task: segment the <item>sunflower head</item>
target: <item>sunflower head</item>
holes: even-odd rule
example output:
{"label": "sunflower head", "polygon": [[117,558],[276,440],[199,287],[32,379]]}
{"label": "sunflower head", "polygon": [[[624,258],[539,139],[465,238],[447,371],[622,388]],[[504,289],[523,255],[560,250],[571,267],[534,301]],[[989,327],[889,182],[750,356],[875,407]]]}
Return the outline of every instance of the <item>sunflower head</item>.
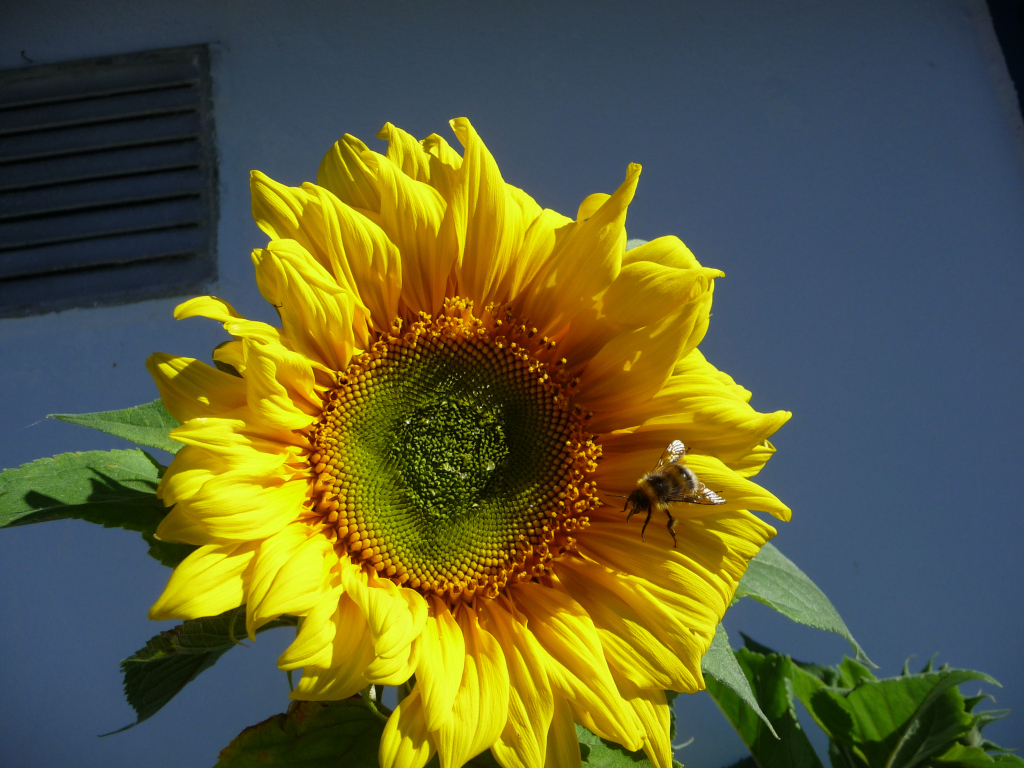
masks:
{"label": "sunflower head", "polygon": [[[790,414],[759,414],[747,405],[751,394],[706,361],[697,347],[707,328],[715,270],[702,267],[678,239],[666,236],[626,251],[625,217],[641,168],[632,164],[617,191],[586,197],[573,220],[545,208],[502,178],[495,161],[466,119],[452,121],[462,155],[436,134],[419,141],[388,123],[379,135],[389,143],[383,156],[347,134],[327,153],[314,183],[291,189],[253,172],[253,216],[272,241],[252,255],[259,289],[280,315],[280,327],[244,319],[224,300],[203,296],[178,306],[176,317],[203,316],[221,322],[231,338],[213,353],[218,366],[158,353],[148,361],[165,405],[183,425],[171,434],[183,444],[158,491],[170,510],[157,535],[201,546],[173,574],[151,617],[198,618],[245,604],[249,633],[284,613],[302,617],[296,639],[278,661],[282,669],[303,669],[295,699],[346,699],[370,684],[412,686],[388,721],[380,753],[382,767],[421,768],[434,753],[450,768],[489,748],[503,768],[567,767],[581,762],[573,722],[671,767],[666,690],[695,691],[703,687],[699,663],[750,559],[775,532],[749,509],[788,519],[789,509],[751,480],[774,451],[767,439]],[[680,493],[653,495],[652,511],[674,518],[673,531],[628,520],[620,501],[643,487],[666,445],[681,440],[690,451],[676,460]]]}

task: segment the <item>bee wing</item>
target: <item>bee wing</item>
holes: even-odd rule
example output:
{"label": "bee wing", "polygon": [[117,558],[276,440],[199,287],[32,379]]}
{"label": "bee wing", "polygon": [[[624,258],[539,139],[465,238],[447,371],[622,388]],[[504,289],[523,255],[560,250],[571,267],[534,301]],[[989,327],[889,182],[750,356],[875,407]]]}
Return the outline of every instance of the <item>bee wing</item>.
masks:
{"label": "bee wing", "polygon": [[661,456],[655,469],[655,471],[670,463],[677,463],[685,454],[687,449],[681,441],[676,440],[669,444]]}
{"label": "bee wing", "polygon": [[690,492],[683,489],[667,498],[668,502],[681,502],[708,505],[718,505],[726,503],[726,500],[717,493],[702,485],[696,492]]}

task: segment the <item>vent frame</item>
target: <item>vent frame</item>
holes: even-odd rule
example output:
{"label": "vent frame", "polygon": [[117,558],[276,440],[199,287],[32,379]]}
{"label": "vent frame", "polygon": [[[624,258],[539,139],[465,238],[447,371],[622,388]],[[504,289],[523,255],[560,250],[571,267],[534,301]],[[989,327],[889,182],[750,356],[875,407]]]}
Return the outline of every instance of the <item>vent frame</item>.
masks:
{"label": "vent frame", "polygon": [[217,278],[218,174],[209,49],[201,44],[0,71],[0,317],[26,316],[78,307],[106,306],[194,293]]}

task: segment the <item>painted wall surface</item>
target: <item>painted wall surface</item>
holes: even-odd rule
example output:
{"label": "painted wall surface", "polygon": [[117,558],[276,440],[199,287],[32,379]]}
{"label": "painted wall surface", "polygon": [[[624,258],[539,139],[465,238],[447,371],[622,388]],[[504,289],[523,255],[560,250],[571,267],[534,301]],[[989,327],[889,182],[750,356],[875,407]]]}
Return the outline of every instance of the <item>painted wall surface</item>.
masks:
{"label": "painted wall surface", "polygon": [[[419,136],[445,131],[450,117],[469,115],[511,183],[525,188],[543,205],[572,215],[586,194],[615,189],[631,160],[645,165],[628,223],[631,237],[679,234],[704,264],[724,269],[704,350],[709,359],[752,390],[759,410],[791,409],[795,415],[773,440],[779,450],[760,480],[795,510],[775,542],[824,588],[883,673],[896,674],[910,655],[983,670],[1005,683],[997,702],[1017,711],[989,731],[996,742],[1024,747],[1024,575],[1018,457],[1024,422],[1021,403],[1024,272],[1024,171],[977,26],[978,4],[953,0],[628,3],[400,3],[109,0],[99,3],[4,0],[0,15],[0,69],[24,66],[21,51],[39,63],[203,42],[211,44],[220,168],[219,283],[211,289],[254,319],[275,319],[256,291],[248,253],[266,241],[249,216],[248,172],[255,167],[290,185],[313,179],[322,154],[345,131],[368,140],[388,120]],[[153,719],[121,735],[95,738],[134,719],[121,694],[117,664],[161,628],[144,618],[169,574],[148,557],[137,535],[72,521],[0,532],[0,764],[20,767],[209,765],[240,728],[283,710],[288,686],[273,661],[288,642],[288,631],[267,632],[251,647],[229,653]],[[224,337],[214,322],[172,320],[173,300],[0,321],[0,467],[64,451],[127,445],[44,417],[47,413],[102,411],[152,400],[157,394],[142,363],[154,349],[201,357]],[[847,649],[840,639],[778,619],[762,606],[740,604],[725,625],[804,659],[835,663]],[[696,739],[676,756],[692,768],[726,766],[745,750],[706,696],[681,697],[679,737]]]}

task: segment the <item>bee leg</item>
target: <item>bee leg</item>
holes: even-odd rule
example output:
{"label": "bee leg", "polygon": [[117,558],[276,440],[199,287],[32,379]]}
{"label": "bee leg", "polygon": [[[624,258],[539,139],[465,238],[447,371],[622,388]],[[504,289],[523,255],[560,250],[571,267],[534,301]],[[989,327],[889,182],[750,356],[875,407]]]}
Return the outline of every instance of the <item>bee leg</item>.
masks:
{"label": "bee leg", "polygon": [[673,548],[677,548],[677,542],[675,529],[678,522],[678,520],[674,518],[666,507],[666,513],[668,517],[667,528],[672,536],[674,544]]}
{"label": "bee leg", "polygon": [[645,541],[644,535],[646,528],[650,521],[652,516],[653,511],[653,507],[648,507],[647,515],[641,532],[641,537],[642,541]]}

